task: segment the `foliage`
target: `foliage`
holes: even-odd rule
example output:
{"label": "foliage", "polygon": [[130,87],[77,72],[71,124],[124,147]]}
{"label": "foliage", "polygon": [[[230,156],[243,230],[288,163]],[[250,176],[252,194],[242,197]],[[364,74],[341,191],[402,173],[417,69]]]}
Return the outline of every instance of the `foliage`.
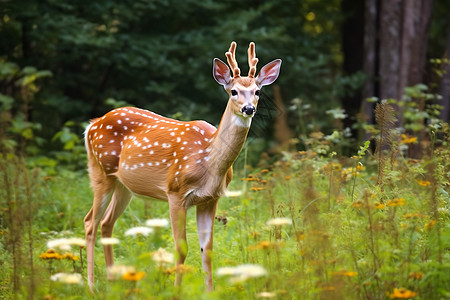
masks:
{"label": "foliage", "polygon": [[[4,160],[0,171],[2,187],[3,211],[2,220],[14,220],[5,215],[21,213],[18,208],[32,200],[33,207],[39,207],[38,214],[21,216],[29,222],[3,223],[1,229],[0,246],[8,250],[2,254],[1,291],[7,297],[12,297],[10,270],[17,252],[23,257],[16,273],[26,276],[16,284],[27,287],[15,293],[17,297],[56,298],[132,298],[252,299],[269,296],[280,299],[306,298],[377,299],[411,297],[418,299],[441,299],[448,296],[450,283],[448,271],[450,259],[446,251],[450,246],[450,222],[448,187],[450,180],[449,126],[443,123],[432,139],[431,153],[420,160],[401,156],[391,162],[393,167],[384,169],[384,185],[377,185],[377,159],[370,151],[369,142],[365,142],[352,158],[340,157],[331,151],[321,155],[315,151],[321,144],[311,141],[306,151],[284,153],[282,158],[273,162],[261,161],[261,167],[254,169],[239,162],[235,167],[237,175],[230,189],[240,191],[220,200],[214,236],[215,291],[208,294],[204,292],[203,275],[196,231],[195,210],[189,210],[187,226],[189,249],[186,265],[177,271],[172,264],[173,241],[171,231],[164,219],[145,223],[146,219],[169,218],[167,203],[134,200],[115,226],[113,243],[117,265],[129,266],[115,269],[117,279],[107,282],[101,243],[96,246],[96,295],[90,295],[85,278],[85,250],[74,245],[70,249],[58,248],[56,238],[83,237],[83,218],[89,209],[92,196],[87,177],[69,171],[55,177],[43,177],[36,172],[32,177],[40,182],[29,184],[32,198],[28,199],[21,180],[7,180],[21,175],[12,170],[24,170],[23,162]],[[176,271],[184,273],[183,285],[179,289],[172,286]],[[145,224],[156,226],[148,236],[138,235]],[[37,276],[33,277],[28,273],[30,261]],[[414,145],[412,140],[404,140],[405,147]],[[12,243],[12,235],[22,242]],[[251,143],[247,152],[253,153]]]}
{"label": "foliage", "polygon": [[[128,103],[169,116],[179,113],[182,119],[204,119],[217,125],[227,97],[211,76],[212,58],[217,57],[222,59],[232,40],[238,41],[237,57],[245,74],[247,62],[246,48],[249,41],[255,41],[261,66],[273,59],[280,58],[284,61],[282,73],[278,82],[285,99],[300,97],[309,103],[315,112],[338,105],[339,98],[361,86],[361,74],[350,77],[340,74],[341,56],[339,47],[340,1],[323,2],[311,1],[266,1],[262,2],[246,1],[157,1],[52,1],[40,1],[19,0],[5,2],[0,11],[0,39],[7,42],[0,44],[0,52],[5,61],[20,66],[33,65],[36,69],[49,70],[54,75],[46,81],[43,89],[36,95],[27,120],[42,126],[40,136],[49,141],[67,121],[81,123],[105,113],[110,107]],[[51,143],[45,143],[40,146],[50,151],[55,148]],[[321,120],[315,128],[329,125]],[[265,92],[270,99],[271,91],[268,87]],[[79,127],[74,133],[81,134]]]}

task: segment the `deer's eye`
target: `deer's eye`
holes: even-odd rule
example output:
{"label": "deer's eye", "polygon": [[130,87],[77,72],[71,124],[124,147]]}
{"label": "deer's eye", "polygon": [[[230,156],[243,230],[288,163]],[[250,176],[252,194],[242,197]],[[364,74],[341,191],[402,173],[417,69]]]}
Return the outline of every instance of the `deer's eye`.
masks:
{"label": "deer's eye", "polygon": [[260,94],[260,90],[256,90],[255,93],[256,96],[259,96]]}
{"label": "deer's eye", "polygon": [[233,96],[237,96],[238,95],[237,91],[233,89],[232,91],[231,89],[231,95]]}

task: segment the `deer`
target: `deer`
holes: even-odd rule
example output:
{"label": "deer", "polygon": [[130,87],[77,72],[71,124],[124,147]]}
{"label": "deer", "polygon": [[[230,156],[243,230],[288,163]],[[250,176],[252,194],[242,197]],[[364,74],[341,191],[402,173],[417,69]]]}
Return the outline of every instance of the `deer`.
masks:
{"label": "deer", "polygon": [[[261,88],[274,82],[278,78],[282,60],[277,59],[265,65],[256,77],[256,66],[258,62],[253,41],[249,44],[248,53],[249,72],[247,77],[242,77],[235,55],[237,43],[233,41],[225,55],[230,68],[218,58],[213,59],[213,78],[225,89],[229,98],[218,128],[202,120],[194,121],[180,121],[162,116],[147,110],[131,107],[123,107],[115,109],[96,119],[91,120],[85,131],[85,144],[88,161],[88,171],[93,192],[93,205],[84,219],[87,257],[87,271],[89,288],[94,291],[94,248],[99,224],[102,238],[108,238],[112,236],[114,224],[129,204],[132,196],[168,201],[171,228],[177,253],[176,269],[183,265],[187,254],[186,231],[186,213],[189,208],[195,206],[202,265],[205,275],[206,291],[213,291],[212,270],[213,226],[219,198],[225,193],[233,175],[232,165],[237,158],[246,140],[252,120],[256,112]],[[113,266],[113,250],[111,245],[103,245],[108,280],[113,278],[108,270]],[[174,285],[179,286],[182,280],[181,272],[176,272]]]}

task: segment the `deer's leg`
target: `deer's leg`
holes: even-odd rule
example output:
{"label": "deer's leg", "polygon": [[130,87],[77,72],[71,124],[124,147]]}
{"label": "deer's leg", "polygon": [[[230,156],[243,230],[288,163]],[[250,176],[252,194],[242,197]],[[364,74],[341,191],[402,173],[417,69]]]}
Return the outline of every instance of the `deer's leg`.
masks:
{"label": "deer's leg", "polygon": [[216,212],[217,206],[217,200],[214,203],[206,205],[198,206],[196,211],[197,217],[197,225],[203,268],[206,274],[205,277],[205,284],[208,291],[213,291],[212,274],[212,261],[213,239],[213,230],[214,220]]}
{"label": "deer's leg", "polygon": [[98,226],[107,206],[110,202],[115,183],[115,179],[106,175],[96,163],[90,163],[90,173],[91,183],[94,193],[93,205],[92,207],[84,219],[86,242],[87,261],[88,269],[88,283],[91,290],[93,292],[94,278],[94,253],[96,237]]}
{"label": "deer's leg", "polygon": [[[101,222],[101,234],[102,238],[108,238],[112,236],[114,225],[119,216],[121,215],[128,205],[131,199],[131,193],[122,183],[117,183],[110,203],[107,208],[103,218]],[[103,245],[104,252],[106,265],[108,272],[108,279],[112,279],[108,269],[113,265],[113,250],[112,245]]]}
{"label": "deer's leg", "polygon": [[176,263],[177,271],[175,281],[175,285],[177,286],[181,284],[182,276],[180,272],[178,272],[178,267],[183,264],[187,255],[188,247],[186,240],[186,211],[185,207],[179,204],[179,200],[169,196],[169,204],[171,224],[172,228],[175,245],[176,250],[178,255]]}

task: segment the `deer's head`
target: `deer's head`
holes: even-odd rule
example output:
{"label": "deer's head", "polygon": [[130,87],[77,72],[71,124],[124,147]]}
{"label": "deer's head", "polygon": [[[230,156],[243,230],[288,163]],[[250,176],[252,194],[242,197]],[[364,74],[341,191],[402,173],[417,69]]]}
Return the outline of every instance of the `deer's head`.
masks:
{"label": "deer's head", "polygon": [[[253,117],[256,111],[260,93],[260,90],[263,86],[272,84],[278,77],[281,65],[281,59],[277,59],[265,65],[260,71],[259,75],[255,77],[256,73],[256,67],[258,60],[255,51],[255,44],[251,42],[248,49],[248,61],[250,69],[247,77],[241,77],[239,68],[235,57],[236,43],[232,42],[228,52],[225,53],[230,69],[224,62],[217,58],[214,59],[213,68],[213,75],[216,81],[223,86],[229,95],[229,102],[233,113],[239,117],[245,119],[249,119]],[[230,67],[233,75],[231,77]],[[248,124],[249,122],[244,122]]]}

